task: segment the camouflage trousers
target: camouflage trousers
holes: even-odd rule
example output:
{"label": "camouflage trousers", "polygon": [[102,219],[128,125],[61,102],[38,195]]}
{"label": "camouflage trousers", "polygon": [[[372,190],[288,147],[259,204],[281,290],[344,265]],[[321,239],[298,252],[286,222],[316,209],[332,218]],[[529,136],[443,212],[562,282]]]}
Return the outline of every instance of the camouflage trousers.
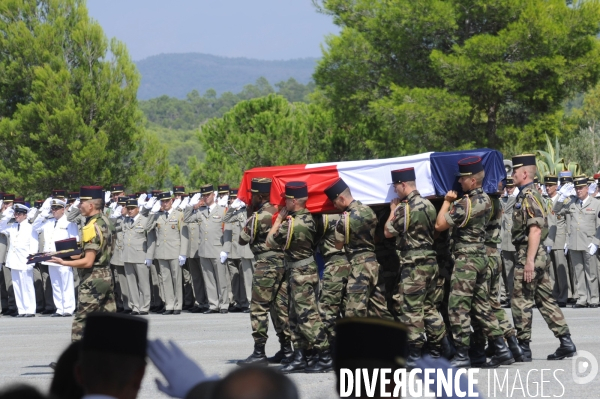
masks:
{"label": "camouflage trousers", "polygon": [[394,307],[400,319],[408,328],[408,342],[420,348],[425,344],[427,335],[427,341],[436,346],[446,334],[445,326],[442,318],[436,307],[436,300],[439,300],[438,283],[438,266],[435,258],[408,259],[404,255],[401,262],[402,266],[400,280],[394,298]]}
{"label": "camouflage trousers", "polygon": [[474,318],[481,328],[485,336],[492,338],[502,336],[502,332],[490,305],[488,288],[491,277],[491,272],[485,255],[457,253],[455,257],[455,265],[451,280],[451,290],[448,302],[448,312],[455,344],[470,346],[471,324],[471,319]]}
{"label": "camouflage trousers", "polygon": [[374,252],[365,252],[353,255],[349,255],[349,260],[351,267],[347,287],[347,298],[345,307],[346,311],[345,317],[365,317],[370,316],[393,320],[391,313],[388,309],[385,294],[385,281],[381,272],[381,267],[376,258]]}
{"label": "camouflage trousers", "polygon": [[78,288],[78,303],[72,326],[72,341],[75,342],[82,339],[87,315],[93,312],[116,312],[116,303],[113,288],[112,272],[109,266],[104,268],[93,268],[90,273],[87,268],[83,273],[81,281]]}
{"label": "camouflage trousers", "polygon": [[[489,283],[489,297],[490,306],[498,321],[499,326],[502,331],[505,338],[508,338],[515,335],[516,333],[508,318],[507,314],[501,306],[499,300],[500,281],[502,273],[502,260],[498,251],[493,248],[488,248],[487,255],[488,266],[490,270],[491,276]],[[473,338],[478,342],[483,343],[487,341],[479,324],[476,320],[473,320]]]}
{"label": "camouflage trousers", "polygon": [[320,350],[329,348],[325,327],[321,319],[317,303],[317,291],[319,283],[319,278],[316,261],[306,266],[288,268],[286,273],[289,277],[289,319],[290,329],[292,333],[292,341],[295,349],[308,349],[315,348]]}
{"label": "camouflage trousers", "polygon": [[336,320],[344,316],[345,311],[344,304],[346,296],[346,288],[351,267],[346,256],[342,255],[334,255],[331,260],[326,261],[323,276],[321,282],[318,306],[320,315],[330,344],[335,335],[334,329]]}
{"label": "camouflage trousers", "polygon": [[531,340],[531,334],[533,314],[533,307],[536,306],[539,310],[547,325],[556,337],[569,333],[569,328],[562,312],[552,294],[553,287],[550,282],[548,271],[550,266],[550,260],[547,255],[545,250],[540,244],[535,260],[534,265],[535,271],[533,279],[528,284],[524,280],[524,265],[526,261],[526,255],[527,247],[517,249],[517,261],[515,265],[513,294],[511,304],[513,320],[517,333],[517,338],[521,340]]}
{"label": "camouflage trousers", "polygon": [[438,262],[438,273],[435,291],[433,295],[433,301],[437,310],[440,314],[444,323],[446,332],[451,331],[451,326],[448,314],[448,302],[451,289],[451,278],[452,270],[448,270],[440,267]]}
{"label": "camouflage trousers", "polygon": [[252,335],[256,344],[265,344],[267,340],[269,323],[268,315],[270,314],[277,335],[281,344],[290,342],[291,337],[288,314],[288,283],[282,258],[274,257],[257,260],[253,276],[252,287],[252,296],[250,306],[250,315],[252,331]]}

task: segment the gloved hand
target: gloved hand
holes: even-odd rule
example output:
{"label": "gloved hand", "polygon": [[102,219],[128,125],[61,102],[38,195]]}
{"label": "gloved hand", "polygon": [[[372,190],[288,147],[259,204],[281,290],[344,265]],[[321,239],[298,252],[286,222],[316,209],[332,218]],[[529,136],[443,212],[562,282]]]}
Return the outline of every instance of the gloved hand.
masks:
{"label": "gloved hand", "polygon": [[225,263],[228,257],[228,252],[222,252],[224,251],[220,252],[220,260],[222,264],[226,264]]}
{"label": "gloved hand", "polygon": [[189,204],[192,206],[193,206],[197,205],[200,201],[201,195],[200,193],[195,193],[190,200]]}
{"label": "gloved hand", "polygon": [[177,209],[181,203],[182,202],[180,198],[176,198],[178,199],[175,199],[172,205],[173,210],[174,209]]}
{"label": "gloved hand", "polygon": [[222,197],[218,200],[218,205],[224,207],[226,207],[228,203],[228,195],[226,195]]}
{"label": "gloved hand", "polygon": [[598,246],[592,243],[591,242],[588,246],[589,250],[589,254],[593,256],[597,252],[598,248]]}
{"label": "gloved hand", "polygon": [[588,188],[588,193],[589,195],[593,195],[594,194],[596,190],[598,185],[594,182],[595,183],[591,183]]}
{"label": "gloved hand", "polygon": [[552,251],[552,247],[550,246],[546,246],[547,253],[550,253]]}
{"label": "gloved hand", "polygon": [[193,387],[203,382],[217,379],[217,376],[207,376],[200,367],[181,350],[173,341],[169,341],[168,346],[159,340],[153,341],[149,340],[147,349],[148,355],[156,367],[161,373],[167,382],[165,386],[160,380],[155,379],[157,387],[160,391],[172,397],[179,398],[184,398]]}
{"label": "gloved hand", "polygon": [[238,198],[236,198],[231,205],[231,208],[235,209],[239,209],[245,206],[246,205],[243,201]]}
{"label": "gloved hand", "polygon": [[14,209],[11,207],[10,207],[5,210],[4,210],[2,214],[4,220],[5,219],[12,219],[14,216]]}
{"label": "gloved hand", "polygon": [[568,251],[568,243],[565,243],[564,248],[564,254],[567,255]]}
{"label": "gloved hand", "polygon": [[27,220],[31,221],[35,216],[37,214],[37,210],[36,208],[32,208],[28,211],[27,216]]}
{"label": "gloved hand", "polygon": [[50,216],[51,212],[51,205],[52,197],[48,197],[44,202],[40,208],[41,213],[40,216],[44,218],[48,218]]}
{"label": "gloved hand", "polygon": [[144,207],[144,208],[148,209],[152,209],[154,205],[157,201],[157,199],[156,197],[152,197],[152,198],[145,202]]}
{"label": "gloved hand", "polygon": [[179,255],[179,266],[183,266],[185,264],[187,257],[182,255]]}
{"label": "gloved hand", "polygon": [[513,192],[510,196],[511,197],[517,197],[517,195],[518,195],[520,191],[518,187],[515,187],[514,191]]}
{"label": "gloved hand", "polygon": [[190,199],[190,197],[187,197],[182,200],[180,205],[179,206],[180,209],[182,210],[186,209],[189,205]]}
{"label": "gloved hand", "polygon": [[[430,374],[432,383],[431,385],[425,385],[424,374],[419,372],[418,376],[423,380],[423,386],[425,393],[427,389],[435,394],[437,391],[438,373],[444,375],[447,382],[450,374],[450,380],[453,380],[458,370],[449,363],[446,359],[442,358],[434,359],[427,355],[426,355],[416,361],[417,366],[422,369],[435,369],[435,374]],[[473,387],[473,393],[469,394],[469,385],[467,375],[462,374],[458,386],[452,383],[452,394],[447,396],[446,391],[442,386],[441,395],[436,398],[451,399],[466,397],[481,397],[475,385]]]}
{"label": "gloved hand", "polygon": [[77,198],[73,204],[72,204],[71,208],[77,208],[79,206],[80,202],[80,198]]}
{"label": "gloved hand", "polygon": [[563,185],[559,190],[559,201],[563,201],[568,197],[572,195],[572,191],[574,191],[574,187],[573,183],[568,182]]}
{"label": "gloved hand", "polygon": [[118,217],[122,215],[123,206],[122,205],[118,205],[114,210],[113,215],[115,216],[113,217]]}
{"label": "gloved hand", "polygon": [[152,206],[151,211],[151,212],[156,213],[160,210],[162,203],[161,201],[156,201],[156,203]]}
{"label": "gloved hand", "polygon": [[112,202],[109,206],[109,207],[111,210],[115,210],[117,208],[118,204],[117,202]]}
{"label": "gloved hand", "polygon": [[110,201],[111,197],[111,192],[109,191],[105,191],[105,203],[108,203]]}
{"label": "gloved hand", "polygon": [[145,261],[145,265],[147,266],[151,266],[152,262],[152,259],[146,259]]}
{"label": "gloved hand", "polygon": [[141,194],[137,201],[139,207],[143,206],[146,202],[147,195],[148,194],[145,193]]}

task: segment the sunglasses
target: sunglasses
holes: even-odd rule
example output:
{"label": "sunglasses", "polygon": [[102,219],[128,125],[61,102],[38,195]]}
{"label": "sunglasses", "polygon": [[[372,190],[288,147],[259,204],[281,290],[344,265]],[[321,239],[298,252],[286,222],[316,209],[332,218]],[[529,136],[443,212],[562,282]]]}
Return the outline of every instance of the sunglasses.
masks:
{"label": "sunglasses", "polygon": [[53,206],[52,205],[51,210],[55,211],[58,210],[63,209],[63,207],[59,206]]}

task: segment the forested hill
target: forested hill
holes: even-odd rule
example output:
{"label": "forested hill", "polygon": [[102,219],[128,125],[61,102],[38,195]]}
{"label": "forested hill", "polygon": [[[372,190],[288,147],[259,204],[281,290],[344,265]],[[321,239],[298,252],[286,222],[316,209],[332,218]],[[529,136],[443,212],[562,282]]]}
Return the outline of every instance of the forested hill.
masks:
{"label": "forested hill", "polygon": [[300,83],[306,84],[310,81],[317,61],[316,57],[281,61],[271,61],[243,58],[229,58],[197,53],[186,53],[182,54],[163,54],[150,57],[135,63],[142,77],[138,93],[138,99],[144,100],[165,95],[183,99],[194,89],[203,94],[207,89],[213,89],[219,94],[226,92],[238,93],[249,83],[263,77],[272,82],[287,81],[291,76]]}

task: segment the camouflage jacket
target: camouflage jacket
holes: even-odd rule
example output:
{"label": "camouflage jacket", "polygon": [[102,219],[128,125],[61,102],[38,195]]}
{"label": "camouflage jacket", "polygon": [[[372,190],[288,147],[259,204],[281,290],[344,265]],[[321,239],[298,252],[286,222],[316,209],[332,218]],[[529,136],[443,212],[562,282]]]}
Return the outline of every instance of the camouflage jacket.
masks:
{"label": "camouflage jacket", "polygon": [[318,245],[319,251],[323,256],[326,259],[334,255],[342,255],[345,253],[343,249],[341,250],[336,249],[335,244],[335,232],[336,226],[340,219],[341,219],[341,215],[337,214],[324,214],[320,216],[322,220],[322,225],[318,230],[323,232],[319,241]]}
{"label": "camouflage jacket", "polygon": [[534,225],[539,227],[541,231],[540,247],[548,235],[548,227],[546,209],[544,201],[542,197],[531,183],[523,187],[519,187],[520,191],[516,198],[516,202],[514,206],[513,215],[512,237],[513,243],[518,251],[520,246],[527,246],[529,230],[529,227]]}
{"label": "camouflage jacket", "polygon": [[374,212],[370,207],[363,205],[360,201],[354,200],[346,209],[336,226],[335,235],[336,242],[344,242],[344,249],[349,256],[355,253],[370,251],[373,252],[375,248],[374,241],[374,236],[377,223],[377,218]]}
{"label": "camouflage jacket", "polygon": [[485,255],[485,249],[484,243],[485,237],[485,228],[491,212],[491,202],[489,197],[481,187],[472,190],[461,198],[453,203],[449,212],[444,215],[447,222],[453,229],[452,236],[454,243],[454,253]]}
{"label": "camouflage jacket", "polygon": [[273,216],[277,213],[277,209],[268,202],[265,202],[247,221],[239,236],[239,244],[244,245],[249,244],[252,252],[256,258],[256,256],[274,250],[266,247],[266,240],[273,223]]}
{"label": "camouflage jacket", "polygon": [[309,258],[314,255],[314,245],[316,237],[316,225],[311,213],[307,209],[302,209],[295,212],[290,213],[281,224],[276,232],[267,238],[267,242],[271,248],[279,248],[283,250],[286,261],[295,262]]}
{"label": "camouflage jacket", "polygon": [[402,252],[409,251],[414,255],[417,254],[413,251],[418,251],[420,256],[435,257],[435,251],[433,250],[434,232],[436,216],[436,210],[429,200],[422,198],[416,189],[403,199],[395,209],[394,216],[387,224],[387,228],[389,232],[396,236],[396,249]]}
{"label": "camouflage jacket", "polygon": [[113,248],[113,236],[115,232],[113,225],[104,214],[100,213],[88,218],[85,225],[82,229],[82,251],[93,250],[97,253],[96,254],[93,266],[95,268],[109,267]]}
{"label": "camouflage jacket", "polygon": [[502,239],[501,234],[502,224],[502,219],[503,209],[501,204],[499,195],[489,195],[491,203],[491,210],[486,227],[485,244],[486,246],[497,250],[498,249]]}

